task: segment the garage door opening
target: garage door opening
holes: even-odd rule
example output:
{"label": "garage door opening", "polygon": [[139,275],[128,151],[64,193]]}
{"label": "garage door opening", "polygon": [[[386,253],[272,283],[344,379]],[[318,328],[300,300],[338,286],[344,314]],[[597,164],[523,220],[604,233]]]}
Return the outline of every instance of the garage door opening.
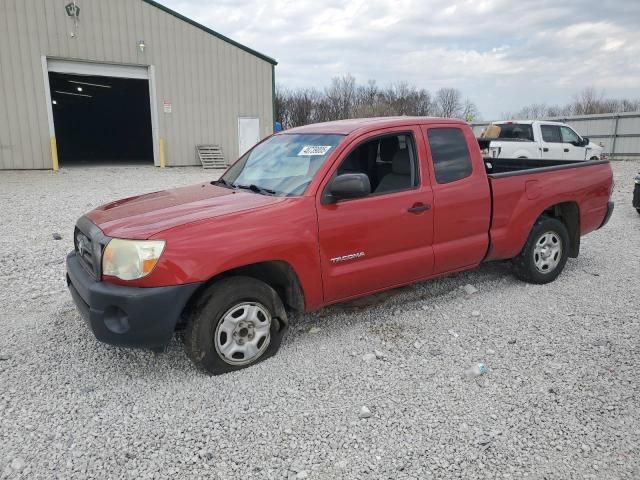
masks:
{"label": "garage door opening", "polygon": [[145,79],[121,78],[115,77],[79,75],[55,72],[49,72],[49,81],[54,123],[58,149],[58,156],[61,166],[84,165],[106,165],[143,164],[154,165],[152,124],[150,107],[149,81]]}

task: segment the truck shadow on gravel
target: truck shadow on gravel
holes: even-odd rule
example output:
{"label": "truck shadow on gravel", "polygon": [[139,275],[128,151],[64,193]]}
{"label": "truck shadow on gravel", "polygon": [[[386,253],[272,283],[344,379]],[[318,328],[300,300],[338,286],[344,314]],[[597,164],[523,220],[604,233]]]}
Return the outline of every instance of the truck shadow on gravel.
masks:
{"label": "truck shadow on gravel", "polygon": [[464,296],[463,287],[469,283],[481,293],[490,283],[507,282],[519,282],[511,274],[511,268],[509,262],[489,262],[473,270],[457,273],[385,291],[350,301],[329,306],[316,312],[297,315],[292,319],[291,324],[294,334],[288,336],[288,341],[299,333],[304,334],[313,328],[324,328],[328,329],[333,326],[340,327],[339,322],[343,320],[345,316],[354,317],[356,322],[365,314],[369,312],[377,316],[385,317],[384,313],[397,314],[410,310],[416,310],[426,304],[430,304],[459,293]]}
{"label": "truck shadow on gravel", "polygon": [[319,311],[318,316],[322,318],[331,316],[338,312],[355,312],[376,307],[399,307],[436,300],[453,292],[469,283],[480,285],[489,281],[498,281],[504,278],[510,278],[510,265],[506,262],[492,262],[483,265],[474,270],[451,274],[443,277],[396,288],[346,302],[326,307]]}
{"label": "truck shadow on gravel", "polygon": [[[399,338],[403,331],[391,318],[411,310],[419,310],[422,306],[453,298],[466,296],[462,288],[469,283],[481,293],[489,289],[492,283],[503,282],[517,282],[510,274],[510,265],[505,262],[491,262],[483,265],[476,269],[393,289],[347,302],[326,307],[316,312],[292,315],[290,332],[285,338],[283,346],[293,343],[308,334],[311,329],[320,329],[331,336],[340,335],[339,331],[356,324],[379,336]],[[104,344],[96,340],[70,302],[57,312],[53,324],[57,332],[50,334],[49,341],[59,341],[65,345],[64,351],[56,353],[56,361],[75,363],[80,370],[86,369],[96,375],[122,376],[126,378],[141,377],[150,373],[158,378],[169,373],[181,374],[186,370],[197,371],[188,360],[184,352],[182,342],[175,336],[164,352],[156,353],[149,350],[124,348]],[[74,327],[57,330],[64,325]]]}

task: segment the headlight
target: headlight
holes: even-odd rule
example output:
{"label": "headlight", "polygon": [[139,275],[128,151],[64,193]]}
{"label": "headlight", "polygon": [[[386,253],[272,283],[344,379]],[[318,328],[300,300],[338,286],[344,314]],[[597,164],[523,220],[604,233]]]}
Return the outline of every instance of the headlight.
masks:
{"label": "headlight", "polygon": [[103,274],[117,277],[123,280],[131,280],[141,278],[151,273],[158,261],[163,251],[165,244],[164,240],[152,240],[142,241],[134,240],[112,239],[107,245],[103,253],[102,265],[103,267]]}

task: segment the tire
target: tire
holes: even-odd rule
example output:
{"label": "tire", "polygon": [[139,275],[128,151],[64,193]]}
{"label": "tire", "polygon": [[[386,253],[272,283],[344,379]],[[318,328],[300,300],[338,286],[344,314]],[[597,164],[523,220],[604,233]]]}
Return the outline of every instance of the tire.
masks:
{"label": "tire", "polygon": [[638,214],[640,214],[640,208],[635,209],[637,210]]}
{"label": "tire", "polygon": [[280,346],[288,325],[285,309],[280,298],[275,290],[265,283],[254,278],[238,276],[224,279],[211,285],[203,292],[187,322],[184,338],[184,346],[187,355],[198,368],[210,374],[217,375],[241,369],[257,363],[275,354]]}
{"label": "tire", "polygon": [[566,226],[557,219],[545,216],[541,216],[535,223],[525,244],[519,255],[512,260],[514,275],[525,282],[536,284],[545,284],[553,281],[560,275],[568,259],[569,241],[569,235]]}

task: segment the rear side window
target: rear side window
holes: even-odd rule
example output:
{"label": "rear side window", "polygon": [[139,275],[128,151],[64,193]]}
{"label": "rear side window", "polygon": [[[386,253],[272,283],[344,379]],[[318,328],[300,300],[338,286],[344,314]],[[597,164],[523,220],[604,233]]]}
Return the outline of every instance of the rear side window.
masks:
{"label": "rear side window", "polygon": [[433,128],[428,130],[428,137],[434,166],[436,181],[440,184],[444,184],[456,181],[470,176],[472,172],[472,166],[466,140],[462,131],[457,128]]}
{"label": "rear side window", "polygon": [[534,141],[532,125],[528,124],[508,123],[506,124],[491,124],[483,133],[482,138],[505,140],[530,141]]}
{"label": "rear side window", "polygon": [[561,135],[559,126],[551,125],[541,125],[541,129],[542,137],[545,142],[554,143],[563,143]]}

